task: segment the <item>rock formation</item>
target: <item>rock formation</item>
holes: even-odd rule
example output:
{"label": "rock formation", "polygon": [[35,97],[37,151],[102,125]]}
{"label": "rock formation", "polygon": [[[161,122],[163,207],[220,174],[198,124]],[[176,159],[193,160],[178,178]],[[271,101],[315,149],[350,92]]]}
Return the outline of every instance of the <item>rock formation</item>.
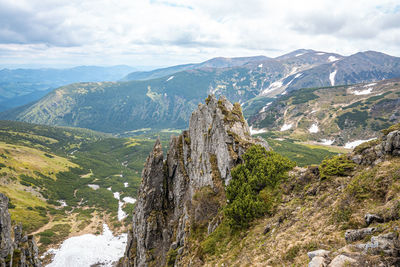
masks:
{"label": "rock formation", "polygon": [[223,97],[218,100],[213,96],[209,96],[206,100],[206,104],[199,104],[198,109],[194,111],[190,119],[189,130],[183,132],[180,136],[171,138],[166,160],[164,158],[160,141],[157,141],[148,158],[142,173],[142,182],[139,192],[139,198],[133,218],[133,227],[129,233],[128,242],[124,258],[120,262],[120,266],[165,266],[168,254],[180,255],[186,252],[191,229],[195,225],[201,224],[206,226],[209,234],[214,231],[219,222],[218,210],[226,200],[224,194],[224,187],[231,180],[230,169],[241,162],[241,157],[247,148],[253,144],[260,144],[268,149],[267,143],[261,139],[255,139],[250,136],[248,125],[244,119],[239,104],[233,105]]}
{"label": "rock formation", "polygon": [[400,156],[400,130],[393,130],[383,136],[381,140],[374,140],[368,143],[361,145],[355,149],[355,154],[352,160],[358,164],[369,165],[373,165],[379,163],[386,156]]}
{"label": "rock formation", "polygon": [[6,196],[0,193],[0,267],[12,266],[15,267],[42,267],[41,263],[38,257],[38,248],[35,241],[33,236],[24,236],[22,232],[22,227],[18,224],[14,229],[14,240],[12,240],[11,235],[12,231],[10,215],[8,211],[8,204],[9,200]]}

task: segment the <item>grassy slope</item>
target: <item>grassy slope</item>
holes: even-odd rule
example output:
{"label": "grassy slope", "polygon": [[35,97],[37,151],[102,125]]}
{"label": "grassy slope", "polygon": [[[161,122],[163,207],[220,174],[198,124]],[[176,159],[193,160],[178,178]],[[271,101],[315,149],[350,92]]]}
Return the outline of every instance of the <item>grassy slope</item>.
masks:
{"label": "grassy slope", "polygon": [[[206,266],[306,266],[309,260],[306,252],[318,249],[326,249],[334,252],[346,245],[344,234],[347,229],[354,229],[364,227],[364,215],[369,212],[388,217],[397,214],[395,219],[379,225],[381,230],[378,234],[393,231],[400,226],[400,217],[398,216],[400,199],[400,158],[391,158],[371,168],[359,167],[348,176],[343,177],[333,176],[322,181],[315,175],[311,173],[293,175],[282,187],[282,202],[272,216],[256,220],[248,230],[234,234],[230,233],[224,225],[219,226],[213,235],[215,247],[211,252],[198,255],[202,258]],[[264,231],[268,224],[272,228],[265,234]],[[355,243],[365,243],[366,239]],[[375,258],[371,257],[372,263]],[[379,226],[375,224],[371,226]]]}
{"label": "grassy slope", "polygon": [[[12,219],[23,224],[25,230],[39,234],[41,243],[47,245],[60,241],[67,236],[79,232],[97,232],[104,217],[116,231],[125,225],[117,221],[118,202],[107,188],[111,187],[113,192],[121,192],[121,198],[126,196],[135,197],[140,183],[140,176],[144,161],[153,145],[154,140],[145,136],[133,138],[111,138],[110,136],[83,129],[61,128],[35,125],[17,122],[0,121],[0,191],[8,195],[11,201],[10,210]],[[124,209],[131,215],[134,204],[125,204]],[[95,190],[89,188],[88,184],[98,184],[101,189]],[[58,199],[67,202],[68,207],[61,207]],[[71,228],[56,226],[59,224],[69,224]],[[165,136],[163,140],[164,145],[168,137]],[[128,182],[129,186],[125,187],[124,182]],[[129,218],[124,222],[129,224]],[[57,231],[51,230],[55,226]]]}
{"label": "grassy slope", "polygon": [[264,134],[257,134],[266,140],[273,150],[283,155],[296,162],[298,166],[316,165],[320,163],[324,158],[340,153],[344,153],[344,150],[333,149],[327,146],[311,145],[309,144],[297,143],[293,140],[288,139],[286,140],[278,140],[274,138],[269,134],[264,133]]}
{"label": "grassy slope", "polygon": [[[303,89],[291,92],[279,98],[275,102],[268,106],[263,114],[259,114],[253,110],[254,116],[249,118],[251,125],[260,128],[267,128],[271,131],[277,131],[276,134],[281,136],[303,141],[313,140],[318,142],[322,139],[335,139],[335,145],[342,145],[349,141],[360,139],[368,139],[376,136],[379,130],[383,129],[400,120],[400,106],[398,100],[400,92],[400,83],[398,79],[396,80],[386,80],[370,85],[361,84],[350,86],[341,86]],[[310,134],[309,129],[314,122],[318,124],[319,132]],[[290,130],[279,132],[283,124],[291,124],[294,126]],[[355,91],[364,91],[370,88],[372,88],[371,94],[355,95]],[[246,108],[252,110],[252,106]],[[261,104],[258,103],[258,110]],[[265,104],[269,101],[265,99]]]}

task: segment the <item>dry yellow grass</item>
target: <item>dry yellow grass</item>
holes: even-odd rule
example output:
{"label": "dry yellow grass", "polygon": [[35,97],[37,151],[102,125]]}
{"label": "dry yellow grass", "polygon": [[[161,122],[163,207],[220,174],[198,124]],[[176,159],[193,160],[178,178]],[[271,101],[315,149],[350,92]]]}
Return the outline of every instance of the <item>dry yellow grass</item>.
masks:
{"label": "dry yellow grass", "polygon": [[[46,153],[37,149],[16,145],[8,144],[0,141],[0,154],[6,155],[4,157],[0,157],[0,163],[2,163],[9,167],[12,167],[18,175],[23,174],[34,176],[34,172],[37,171],[55,179],[56,178],[55,174],[62,171],[66,171],[70,168],[80,167],[76,164],[71,162],[67,159],[50,153]],[[52,157],[46,156],[46,154],[51,156]]]}
{"label": "dry yellow grass", "polygon": [[[207,255],[203,256],[205,266],[307,266],[309,260],[306,252],[318,249],[325,249],[334,252],[346,245],[344,234],[346,229],[365,227],[364,220],[364,215],[369,212],[378,212],[386,210],[389,203],[400,199],[400,158],[394,158],[389,161],[385,161],[374,167],[365,168],[365,166],[361,166],[349,177],[332,177],[323,181],[316,178],[306,182],[302,182],[297,177],[283,187],[283,200],[274,216],[260,219],[254,222],[252,227],[244,234],[242,240],[233,239],[224,250],[222,254],[213,256]],[[367,175],[365,179],[383,180],[379,185],[385,193],[385,197],[371,196],[364,199],[356,199],[354,195],[348,193],[348,186],[365,172],[375,173],[373,178]],[[345,221],[336,222],[339,218],[335,213],[343,205],[343,201],[349,201],[348,205],[351,210],[350,217]],[[394,231],[395,227],[400,227],[400,220],[395,220],[380,225],[383,232]],[[271,230],[266,234],[262,233],[267,225],[271,225]],[[194,255],[186,255],[185,257],[193,259]]]}

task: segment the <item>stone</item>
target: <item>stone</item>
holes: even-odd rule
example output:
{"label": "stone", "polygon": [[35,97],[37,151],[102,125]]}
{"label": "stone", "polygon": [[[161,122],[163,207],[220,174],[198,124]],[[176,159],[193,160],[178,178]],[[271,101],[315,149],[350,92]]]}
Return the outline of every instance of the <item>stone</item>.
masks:
{"label": "stone", "polygon": [[331,252],[323,249],[319,249],[319,250],[312,251],[307,253],[308,256],[311,261],[314,257],[318,256],[321,257],[325,257],[329,255],[330,253]]}
{"label": "stone", "polygon": [[264,230],[263,233],[264,235],[270,232],[272,228],[272,225],[271,224],[267,224],[267,225]]}
{"label": "stone", "polygon": [[339,255],[335,257],[328,266],[329,267],[343,267],[354,266],[357,262],[356,260],[347,256],[343,255]]}
{"label": "stone", "polygon": [[308,265],[308,267],[323,267],[327,266],[326,260],[327,259],[322,256],[316,256],[312,258]]}
{"label": "stone", "polygon": [[[21,242],[23,238],[22,227],[22,226],[23,225],[19,224],[15,226],[14,227],[14,242],[17,244]],[[28,240],[26,238],[26,241],[22,241],[25,242]]]}
{"label": "stone", "polygon": [[383,223],[384,222],[383,218],[378,215],[374,214],[367,213],[364,218],[365,220],[366,225],[368,226],[373,223],[375,222],[379,223]]}
{"label": "stone", "polygon": [[359,244],[355,245],[357,248],[361,249],[365,253],[367,253],[377,255],[381,255],[382,253],[388,256],[396,257],[400,257],[400,242],[397,234],[396,234],[392,232],[389,233],[371,237],[371,241],[367,243],[363,244]]}
{"label": "stone", "polygon": [[178,243],[177,242],[173,242],[171,245],[170,249],[173,250],[177,249],[178,245]]}
{"label": "stone", "polygon": [[377,228],[373,227],[369,228],[365,228],[359,229],[352,230],[354,229],[347,230],[345,233],[345,239],[347,243],[348,243],[360,240],[367,236],[372,234],[377,231]]}
{"label": "stone", "polygon": [[8,204],[9,200],[8,199],[5,195],[0,193],[0,258],[5,258],[11,253],[13,245],[13,242],[11,238],[11,220],[10,215],[8,211]]}
{"label": "stone", "polygon": [[352,157],[353,161],[358,164],[369,165],[374,165],[382,161],[386,154],[387,155],[400,156],[400,130],[395,130],[386,135],[382,137],[382,142],[374,146],[367,148],[363,150],[357,154],[355,153]]}

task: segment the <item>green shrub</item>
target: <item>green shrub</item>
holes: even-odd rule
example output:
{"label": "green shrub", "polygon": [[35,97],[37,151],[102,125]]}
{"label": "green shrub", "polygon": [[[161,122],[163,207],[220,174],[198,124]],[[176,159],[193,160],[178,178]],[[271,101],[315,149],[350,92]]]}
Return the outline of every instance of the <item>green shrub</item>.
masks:
{"label": "green shrub", "polygon": [[230,227],[227,223],[226,221],[222,221],[222,223],[218,225],[214,232],[207,236],[205,240],[201,242],[201,248],[203,253],[213,255],[218,255],[224,252],[224,251],[227,247],[227,245],[232,239],[233,238]]}
{"label": "green shrub", "polygon": [[337,123],[340,129],[343,129],[350,125],[353,126],[358,127],[356,126],[361,126],[365,127],[366,126],[366,122],[368,118],[368,111],[363,111],[355,110],[351,112],[347,112],[337,117]]}
{"label": "green shrub", "polygon": [[298,90],[296,94],[293,96],[292,100],[292,104],[295,105],[296,105],[308,102],[315,99],[319,98],[319,96],[315,95],[314,92],[317,89],[313,88],[308,88],[306,89],[302,89]]}
{"label": "green shrub", "polygon": [[174,250],[170,249],[167,254],[167,265],[168,267],[172,266],[172,267],[176,264],[175,263],[178,253],[177,254],[177,249]]}
{"label": "green shrub", "polygon": [[11,201],[11,199],[9,199],[8,205],[8,209],[14,209],[16,207]]}
{"label": "green shrub", "polygon": [[295,163],[273,151],[268,151],[263,147],[259,145],[253,145],[243,156],[244,163],[237,166],[231,170],[232,179],[226,190],[226,194],[228,203],[224,210],[230,226],[235,229],[246,228],[252,220],[263,215],[268,212],[271,212],[277,198],[277,193],[273,191],[279,183],[287,177],[287,171],[294,167]]}
{"label": "green shrub", "polygon": [[350,174],[353,170],[355,168],[356,164],[349,159],[346,155],[338,155],[340,156],[335,156],[331,158],[326,158],[326,159],[322,161],[321,165],[319,166],[321,179],[324,179],[328,177],[335,176],[346,176]]}
{"label": "green shrub", "polygon": [[348,207],[343,207],[341,206],[339,207],[333,211],[332,216],[332,220],[336,223],[342,223],[347,222],[349,221],[352,214],[352,212],[350,208]]}

